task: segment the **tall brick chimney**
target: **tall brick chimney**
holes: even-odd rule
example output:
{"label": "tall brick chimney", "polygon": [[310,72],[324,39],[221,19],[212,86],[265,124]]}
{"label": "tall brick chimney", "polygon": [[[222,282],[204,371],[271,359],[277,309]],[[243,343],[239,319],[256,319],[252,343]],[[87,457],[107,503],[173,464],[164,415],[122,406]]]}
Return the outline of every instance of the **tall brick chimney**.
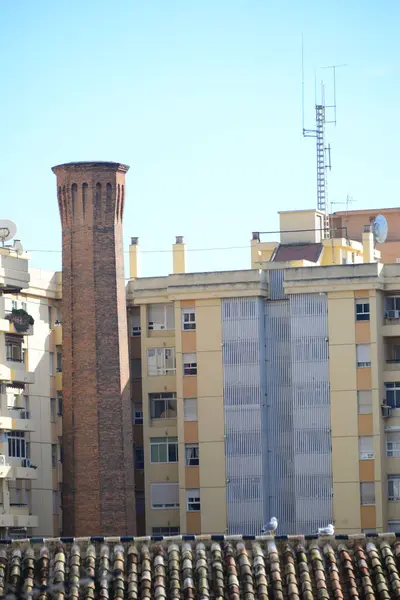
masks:
{"label": "tall brick chimney", "polygon": [[62,252],[63,390],[63,534],[67,536],[134,535],[136,529],[135,510],[132,425],[129,385],[129,368],[122,232],[122,224],[125,195],[125,175],[129,167],[118,163],[108,162],[79,162],[55,166],[52,170],[57,176],[58,201],[62,227]]}

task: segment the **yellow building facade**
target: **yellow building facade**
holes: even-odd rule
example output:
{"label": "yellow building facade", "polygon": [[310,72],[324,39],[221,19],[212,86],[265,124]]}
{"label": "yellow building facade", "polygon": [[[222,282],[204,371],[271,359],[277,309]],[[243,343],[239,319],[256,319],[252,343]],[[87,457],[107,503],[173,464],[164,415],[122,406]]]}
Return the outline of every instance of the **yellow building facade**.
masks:
{"label": "yellow building facade", "polygon": [[[396,347],[396,336],[400,336],[400,276],[400,266],[380,264],[371,230],[367,227],[360,243],[344,238],[323,239],[317,227],[317,210],[301,213],[281,213],[281,242],[262,242],[260,234],[254,233],[251,245],[251,270],[195,274],[185,273],[183,240],[179,237],[173,247],[174,273],[168,277],[138,278],[138,239],[130,246],[130,275],[127,298],[131,341],[140,359],[131,367],[140,383],[132,395],[134,421],[140,434],[136,438],[136,466],[144,478],[140,493],[145,509],[139,519],[142,532],[155,535],[180,533],[258,533],[273,513],[278,517],[281,533],[311,532],[333,520],[338,532],[397,530],[400,525],[400,422],[395,405],[400,399],[400,346]],[[297,229],[303,229],[301,241]]]}

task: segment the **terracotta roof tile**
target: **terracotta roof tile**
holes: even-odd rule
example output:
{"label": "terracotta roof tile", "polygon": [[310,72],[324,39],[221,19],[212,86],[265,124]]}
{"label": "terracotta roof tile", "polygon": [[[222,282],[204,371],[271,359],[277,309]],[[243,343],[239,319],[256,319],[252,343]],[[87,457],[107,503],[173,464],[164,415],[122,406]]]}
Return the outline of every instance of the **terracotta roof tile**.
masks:
{"label": "terracotta roof tile", "polygon": [[381,600],[400,599],[400,543],[392,533],[372,537],[361,535],[329,537],[310,539],[300,536],[281,539],[268,536],[246,539],[239,536],[201,536],[188,540],[181,537],[153,541],[149,538],[91,538],[6,541],[0,541],[0,597],[8,599],[30,598],[67,600],[125,598],[132,600],[152,599],[159,600],[208,600]]}

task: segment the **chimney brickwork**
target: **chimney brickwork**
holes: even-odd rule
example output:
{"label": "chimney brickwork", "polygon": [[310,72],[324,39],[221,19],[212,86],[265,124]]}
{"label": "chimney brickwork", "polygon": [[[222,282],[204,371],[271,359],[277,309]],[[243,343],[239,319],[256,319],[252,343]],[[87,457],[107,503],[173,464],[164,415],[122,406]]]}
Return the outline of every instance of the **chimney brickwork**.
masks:
{"label": "chimney brickwork", "polygon": [[122,535],[134,535],[136,530],[132,425],[129,380],[129,363],[122,235],[122,224],[125,196],[125,177],[128,167],[118,163],[89,162],[60,165],[52,168],[57,177],[58,202],[62,226],[63,275],[62,279],[63,357],[63,534],[67,536]]}

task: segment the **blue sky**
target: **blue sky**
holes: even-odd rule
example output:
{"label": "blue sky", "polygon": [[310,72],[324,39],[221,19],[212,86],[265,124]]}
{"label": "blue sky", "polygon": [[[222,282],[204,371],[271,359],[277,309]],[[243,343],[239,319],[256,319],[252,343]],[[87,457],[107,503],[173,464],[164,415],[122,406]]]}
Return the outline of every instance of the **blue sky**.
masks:
{"label": "blue sky", "polygon": [[164,250],[142,254],[142,275],[166,274],[172,269],[170,247],[176,235],[184,235],[189,248],[240,247],[233,250],[188,252],[188,270],[249,268],[249,242],[252,231],[269,231],[278,228],[277,211],[315,207],[315,141],[301,138],[301,34],[304,33],[306,78],[306,125],[312,128],[314,95],[313,69],[326,79],[328,96],[331,91],[330,76],[318,68],[325,65],[348,63],[337,75],[338,127],[327,132],[332,146],[333,169],[329,181],[329,200],[343,203],[348,193],[354,198],[353,208],[398,206],[399,68],[398,28],[400,9],[398,1],[371,2],[352,0],[320,3],[316,1],[222,0],[23,0],[0,3],[1,131],[0,194],[1,217],[15,220],[24,246],[32,251],[32,265],[57,270],[61,264],[59,219],[52,165],[73,160],[114,160],[129,164],[124,230],[126,251],[130,236],[139,236],[143,251]]}

